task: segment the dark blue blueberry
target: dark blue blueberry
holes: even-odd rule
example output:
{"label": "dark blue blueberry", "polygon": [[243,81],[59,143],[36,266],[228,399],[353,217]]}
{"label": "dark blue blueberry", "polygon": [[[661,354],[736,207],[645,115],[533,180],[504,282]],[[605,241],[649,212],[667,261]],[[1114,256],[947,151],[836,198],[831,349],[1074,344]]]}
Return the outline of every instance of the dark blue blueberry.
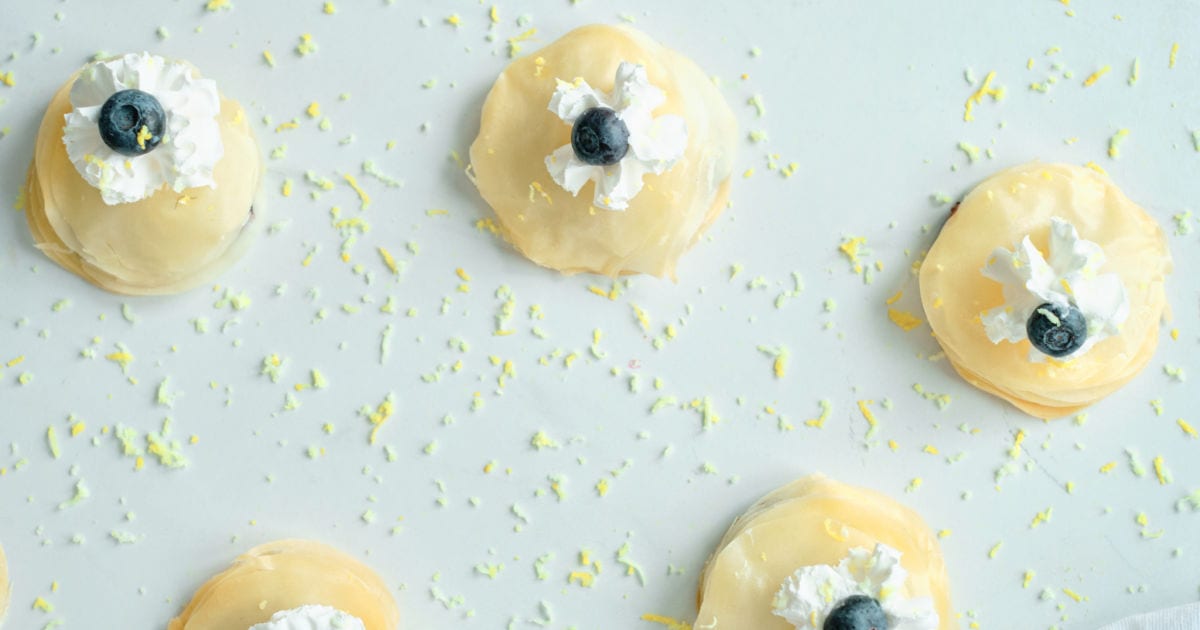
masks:
{"label": "dark blue blueberry", "polygon": [[159,101],[148,93],[134,89],[126,89],[113,94],[102,106],[98,123],[101,137],[107,146],[118,153],[127,156],[137,156],[145,154],[157,147],[162,141],[165,129],[166,115]]}
{"label": "dark blue blueberry", "polygon": [[848,597],[837,604],[827,617],[823,626],[823,630],[888,630],[887,618],[878,601],[868,596],[859,594]]}
{"label": "dark blue blueberry", "polygon": [[1043,353],[1052,357],[1062,357],[1073,353],[1083,345],[1087,337],[1087,324],[1082,312],[1072,306],[1061,306],[1050,303],[1044,303],[1036,308],[1027,323],[1027,334],[1033,346]]}
{"label": "dark blue blueberry", "polygon": [[628,140],[629,132],[625,123],[619,118],[614,110],[602,107],[589,109],[577,119],[572,130],[571,141],[574,152],[578,159],[588,164],[604,166],[616,164],[625,156],[629,148]]}

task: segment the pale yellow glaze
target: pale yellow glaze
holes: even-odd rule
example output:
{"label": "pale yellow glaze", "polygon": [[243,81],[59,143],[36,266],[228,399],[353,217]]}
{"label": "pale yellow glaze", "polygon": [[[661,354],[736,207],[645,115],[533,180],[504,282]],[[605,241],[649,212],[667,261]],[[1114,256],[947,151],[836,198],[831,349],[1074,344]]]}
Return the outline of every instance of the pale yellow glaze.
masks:
{"label": "pale yellow glaze", "polygon": [[11,585],[9,581],[6,557],[2,546],[0,546],[0,626],[2,626],[6,616],[10,601],[11,595]]}
{"label": "pale yellow glaze", "polygon": [[901,566],[909,572],[903,596],[932,596],[942,630],[955,628],[942,552],[929,528],[916,513],[880,493],[839,483],[820,475],[810,475],[778,489],[756,502],[745,514],[735,520],[708,561],[700,578],[698,597],[699,612],[694,626],[695,630],[793,630],[791,624],[772,613],[773,598],[787,577],[803,566],[838,564],[854,546],[871,549],[880,542],[901,552]]}
{"label": "pale yellow glaze", "polygon": [[[543,49],[514,61],[498,78],[484,104],[480,131],[469,152],[478,190],[495,211],[502,235],[533,262],[568,273],[591,272],[612,276],[635,273],[674,277],[676,262],[725,208],[736,145],[736,122],[729,107],[708,76],[690,60],[631,28],[595,25],[578,28]],[[547,109],[558,79],[572,81],[579,76],[597,90],[612,92],[616,69],[623,60],[645,65],[650,83],[666,92],[666,102],[654,111],[654,115],[682,115],[688,127],[688,146],[683,158],[667,173],[645,176],[645,187],[622,213],[593,208],[594,183],[587,183],[576,198],[552,181],[543,160],[555,150],[570,143],[570,127]]]}
{"label": "pale yellow glaze", "polygon": [[333,548],[320,543],[302,540],[281,540],[256,547],[238,557],[230,567],[201,586],[181,614],[170,622],[167,630],[246,630],[255,624],[267,621],[276,612],[306,605],[326,605],[362,619],[367,630],[396,630],[399,622],[399,610],[387,586],[379,576],[363,563]]}
{"label": "pale yellow glaze", "polygon": [[[1085,168],[1063,164],[1030,163],[998,173],[970,192],[944,226],[920,269],[920,286],[923,305],[934,334],[957,372],[978,388],[1001,397],[1033,416],[1048,419],[1076,413],[1120,388],[1145,366],[1156,350],[1159,327],[1167,307],[1163,281],[1171,269],[1170,255],[1160,225],[1141,208],[1129,199],[1105,176]],[[1081,238],[1100,244],[1108,260],[1100,272],[1120,275],[1130,300],[1130,314],[1119,335],[1101,341],[1083,355],[1068,362],[1029,362],[1029,342],[993,344],[986,336],[979,314],[1004,302],[1001,284],[983,277],[980,272],[996,247],[1013,248],[1026,234],[1045,255],[1051,217],[1059,217],[1075,225]]]}
{"label": "pale yellow glaze", "polygon": [[224,155],[213,171],[218,188],[196,187],[176,193],[168,186],[139,202],[107,206],[97,190],[81,177],[69,159],[63,141],[64,116],[71,111],[69,93],[76,77],[72,76],[53,98],[40,125],[34,156],[26,182],[26,217],[37,247],[62,266],[101,288],[124,294],[166,294],[184,291],[212,278],[241,255],[252,231],[247,227],[260,187],[262,157],[240,104],[222,97],[219,118]]}

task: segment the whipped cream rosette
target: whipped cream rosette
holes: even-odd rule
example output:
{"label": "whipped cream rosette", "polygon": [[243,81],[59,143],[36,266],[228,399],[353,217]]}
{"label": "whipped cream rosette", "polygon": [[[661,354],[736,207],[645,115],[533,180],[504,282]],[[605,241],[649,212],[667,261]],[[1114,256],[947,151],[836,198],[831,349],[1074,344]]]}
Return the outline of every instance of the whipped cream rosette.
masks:
{"label": "whipped cream rosette", "polygon": [[786,579],[775,596],[773,614],[786,620],[798,630],[824,630],[825,626],[856,617],[880,621],[876,627],[892,630],[938,630],[939,620],[930,597],[906,597],[902,595],[908,574],[901,564],[900,552],[878,542],[872,551],[859,547],[850,549],[848,555],[836,565],[811,565],[802,567]]}
{"label": "whipped cream rosette", "polygon": [[205,582],[196,592],[188,606],[167,626],[170,630],[397,630],[400,614],[389,588],[374,571],[359,561],[333,548],[320,543],[302,540],[281,540],[255,547],[237,558],[229,568]]}
{"label": "whipped cream rosette", "polygon": [[160,294],[180,292],[210,279],[243,254],[252,234],[252,219],[263,210],[259,196],[263,159],[240,104],[222,97],[214,81],[203,78],[191,64],[142,52],[90,63],[69,79],[53,98],[42,121],[25,189],[27,219],[37,246],[60,265],[106,290],[130,294]]}
{"label": "whipped cream rosette", "polygon": [[918,514],[880,493],[843,484],[820,475],[813,475],[792,482],[763,497],[732,523],[703,569],[698,588],[699,611],[692,627],[696,630],[826,630],[829,619],[861,618],[885,620],[890,630],[948,630],[955,627],[943,557],[934,535]]}
{"label": "whipped cream rosette", "polygon": [[645,175],[662,173],[670,169],[683,155],[687,145],[686,122],[680,116],[666,115],[655,118],[652,112],[666,100],[661,90],[649,84],[644,66],[622,61],[616,72],[614,92],[610,95],[598,92],[581,79],[575,83],[559,82],[549,107],[563,122],[572,125],[572,142],[556,150],[546,160],[546,167],[556,183],[575,196],[587,181],[595,182],[594,206],[608,210],[625,210],[643,187]]}
{"label": "whipped cream rosette", "polygon": [[613,276],[638,272],[673,278],[677,261],[726,207],[736,145],[736,123],[729,107],[712,82],[693,62],[630,27],[593,25],[578,28],[543,49],[514,61],[497,79],[484,104],[480,131],[470,150],[472,176],[480,193],[495,212],[497,231],[533,262],[567,273],[590,272]]}
{"label": "whipped cream rosette", "polygon": [[1167,311],[1164,283],[1172,262],[1161,227],[1139,206],[1127,198],[1107,177],[1089,169],[1070,165],[1031,163],[997,173],[968,194],[945,224],[919,270],[922,303],[933,332],[954,369],[973,385],[1003,398],[1027,413],[1045,419],[1073,414],[1117,390],[1140,372],[1156,351],[1160,323]]}
{"label": "whipped cream rosette", "polygon": [[312,605],[305,605],[297,608],[276,612],[268,621],[251,626],[248,630],[365,630],[365,626],[361,620],[351,615],[328,606]]}

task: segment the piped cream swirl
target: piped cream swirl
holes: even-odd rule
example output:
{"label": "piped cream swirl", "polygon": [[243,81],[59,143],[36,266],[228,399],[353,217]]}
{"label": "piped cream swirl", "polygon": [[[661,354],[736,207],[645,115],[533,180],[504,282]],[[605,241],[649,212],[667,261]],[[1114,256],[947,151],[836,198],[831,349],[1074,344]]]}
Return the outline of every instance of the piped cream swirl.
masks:
{"label": "piped cream swirl", "polygon": [[[143,52],[92,63],[83,69],[70,92],[71,112],[66,115],[63,139],[69,158],[81,176],[100,191],[103,200],[107,205],[135,202],[148,197],[167,184],[176,192],[199,186],[217,187],[212,171],[224,152],[218,120],[220,97],[215,81],[201,78],[195,68],[184,62],[170,60]],[[166,127],[162,144],[144,155],[129,157],[117,153],[106,145],[100,135],[98,121],[102,106],[115,92],[135,88],[151,95],[160,102],[166,114]]]}

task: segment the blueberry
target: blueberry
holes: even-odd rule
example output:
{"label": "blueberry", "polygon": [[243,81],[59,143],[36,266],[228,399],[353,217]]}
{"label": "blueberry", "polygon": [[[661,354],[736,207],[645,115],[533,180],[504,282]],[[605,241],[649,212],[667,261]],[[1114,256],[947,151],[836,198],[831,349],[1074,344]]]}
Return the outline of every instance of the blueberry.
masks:
{"label": "blueberry", "polygon": [[837,604],[827,617],[823,626],[823,630],[888,630],[887,618],[878,601],[871,597],[859,594],[848,597]]}
{"label": "blueberry", "polygon": [[614,110],[602,107],[588,109],[576,121],[572,130],[571,139],[572,147],[578,159],[588,164],[604,166],[616,164],[625,156],[629,148],[628,140],[630,131]]}
{"label": "blueberry", "polygon": [[105,144],[117,153],[127,156],[138,156],[148,153],[161,143],[165,129],[166,115],[159,101],[148,93],[134,89],[127,89],[114,93],[102,106],[99,119],[99,129],[101,137]]}
{"label": "blueberry", "polygon": [[1083,345],[1087,337],[1087,324],[1082,312],[1072,306],[1061,306],[1050,303],[1045,303],[1037,307],[1029,319],[1026,326],[1027,334],[1033,346],[1043,353],[1052,357],[1062,357],[1073,353]]}

